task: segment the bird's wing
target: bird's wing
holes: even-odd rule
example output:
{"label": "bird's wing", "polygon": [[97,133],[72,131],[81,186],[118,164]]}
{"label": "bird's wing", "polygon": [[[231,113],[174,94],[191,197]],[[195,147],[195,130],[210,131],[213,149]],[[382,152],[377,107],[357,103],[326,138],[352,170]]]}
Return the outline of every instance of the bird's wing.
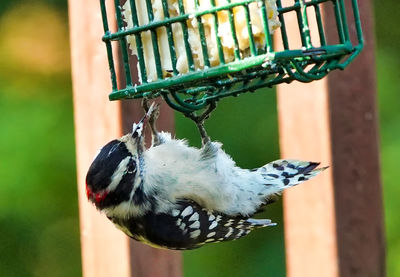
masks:
{"label": "bird's wing", "polygon": [[207,243],[235,240],[250,233],[253,229],[263,227],[274,225],[269,219],[262,219],[258,220],[249,218],[237,217],[232,217],[219,213],[214,213],[203,208],[196,203],[190,200],[180,200],[176,208],[167,213],[160,213],[155,216],[150,217],[146,223],[148,227],[147,229],[151,231],[146,234],[151,241],[159,245],[163,245],[167,248],[178,249],[191,249],[199,247]]}

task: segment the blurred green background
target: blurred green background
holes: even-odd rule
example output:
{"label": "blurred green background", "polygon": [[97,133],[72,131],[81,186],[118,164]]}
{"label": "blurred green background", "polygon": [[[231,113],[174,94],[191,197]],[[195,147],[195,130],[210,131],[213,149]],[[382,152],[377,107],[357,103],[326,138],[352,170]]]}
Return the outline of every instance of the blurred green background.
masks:
{"label": "blurred green background", "polygon": [[[69,55],[67,4],[66,0],[51,0],[11,1],[1,0],[0,8],[0,127],[0,276],[81,276],[78,211],[77,202],[72,101]],[[377,45],[376,49],[379,98],[382,173],[384,186],[385,220],[387,243],[387,266],[388,276],[400,276],[400,219],[398,215],[400,188],[400,171],[397,167],[400,159],[400,87],[397,82],[400,78],[400,30],[397,26],[400,2],[395,0],[375,1],[375,14]],[[241,96],[240,105],[234,98],[223,100],[207,127],[213,139],[223,141],[225,150],[243,167],[253,168],[278,157],[277,123],[274,91],[266,91]],[[234,242],[205,247],[184,253],[184,276],[285,276],[284,248],[281,203],[276,203],[263,215],[280,223],[277,227],[255,232],[247,238]],[[194,146],[199,144],[197,132],[192,124],[181,116],[176,115],[177,137],[187,137]],[[247,138],[251,133],[251,144]]]}

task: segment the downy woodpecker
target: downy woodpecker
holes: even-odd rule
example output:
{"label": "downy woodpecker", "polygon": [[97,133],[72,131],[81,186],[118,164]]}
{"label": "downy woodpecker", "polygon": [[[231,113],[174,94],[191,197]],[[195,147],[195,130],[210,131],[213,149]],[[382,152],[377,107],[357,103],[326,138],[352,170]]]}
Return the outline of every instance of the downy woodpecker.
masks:
{"label": "downy woodpecker", "polygon": [[[221,149],[221,144],[209,140],[202,126],[203,117],[197,123],[203,138],[203,145],[201,149],[188,146],[185,141],[172,138],[170,133],[157,131],[154,125],[159,113],[159,108],[153,104],[149,108],[145,100],[146,115],[138,123],[133,125],[133,132],[110,142],[103,147],[92,163],[86,177],[86,190],[88,199],[120,229],[132,238],[156,247],[183,250],[196,248],[208,243],[235,240],[246,235],[257,228],[275,225],[268,219],[254,219],[250,217],[260,210],[285,189],[294,186],[315,176],[326,168],[315,169],[319,163],[290,160],[278,160],[252,170],[238,168],[232,158]],[[151,147],[146,149],[144,143],[143,130],[148,121],[152,130],[153,140]]]}

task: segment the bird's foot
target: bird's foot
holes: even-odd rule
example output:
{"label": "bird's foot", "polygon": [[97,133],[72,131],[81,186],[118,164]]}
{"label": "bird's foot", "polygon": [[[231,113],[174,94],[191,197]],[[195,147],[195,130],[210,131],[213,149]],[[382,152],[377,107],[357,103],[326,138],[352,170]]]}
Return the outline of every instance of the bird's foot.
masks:
{"label": "bird's foot", "polygon": [[152,146],[155,146],[161,144],[160,136],[158,131],[157,130],[156,126],[156,122],[160,114],[160,104],[153,102],[149,107],[149,101],[147,98],[143,98],[142,102],[142,106],[149,119],[148,120],[151,129],[152,135]]}
{"label": "bird's foot", "polygon": [[206,131],[204,127],[204,123],[206,119],[208,119],[211,114],[212,111],[215,110],[216,106],[216,102],[211,102],[208,107],[206,111],[204,111],[204,113],[198,116],[195,115],[191,113],[185,115],[194,121],[200,133],[202,140],[202,144],[203,146],[210,142],[210,137],[208,136]]}

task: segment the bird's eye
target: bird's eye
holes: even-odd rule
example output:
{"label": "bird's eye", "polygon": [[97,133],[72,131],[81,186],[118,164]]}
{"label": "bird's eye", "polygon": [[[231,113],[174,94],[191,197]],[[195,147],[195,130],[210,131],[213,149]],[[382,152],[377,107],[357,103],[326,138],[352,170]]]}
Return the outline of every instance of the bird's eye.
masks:
{"label": "bird's eye", "polygon": [[135,160],[131,159],[129,163],[128,164],[127,169],[127,173],[130,174],[135,173],[136,171],[136,164]]}

